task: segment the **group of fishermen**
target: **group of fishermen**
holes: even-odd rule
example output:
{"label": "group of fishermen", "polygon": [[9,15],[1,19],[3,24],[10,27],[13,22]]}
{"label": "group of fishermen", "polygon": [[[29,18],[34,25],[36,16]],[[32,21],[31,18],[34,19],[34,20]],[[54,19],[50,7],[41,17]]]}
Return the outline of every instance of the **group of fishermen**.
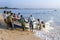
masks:
{"label": "group of fishermen", "polygon": [[[13,25],[12,25],[15,21],[19,21],[17,22],[21,23],[21,25],[24,32],[25,28],[25,23],[29,23],[30,30],[32,30],[32,32],[34,28],[33,23],[34,22],[35,22],[34,18],[31,14],[30,17],[29,16],[28,21],[26,21],[24,17],[22,17],[24,16],[19,13],[17,15],[13,13],[10,11],[4,11],[3,17],[4,19],[4,21],[7,25],[7,29],[9,29],[13,30]],[[45,29],[45,25],[44,22],[39,19],[37,19],[38,23],[37,22],[37,26],[40,26],[38,27],[40,31],[41,29],[41,27],[44,27]],[[42,25],[42,26],[41,26],[41,25]]]}

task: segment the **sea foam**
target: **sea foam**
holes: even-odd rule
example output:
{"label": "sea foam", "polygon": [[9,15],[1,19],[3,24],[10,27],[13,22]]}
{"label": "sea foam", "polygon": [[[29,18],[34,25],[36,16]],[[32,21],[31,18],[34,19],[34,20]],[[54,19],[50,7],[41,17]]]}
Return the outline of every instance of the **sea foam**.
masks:
{"label": "sea foam", "polygon": [[45,23],[45,28],[44,28],[41,30],[34,30],[35,34],[35,36],[42,38],[44,39],[42,40],[52,40],[51,36],[49,34],[51,30],[55,30],[54,29],[51,25],[53,22],[53,18],[51,16],[51,19]]}

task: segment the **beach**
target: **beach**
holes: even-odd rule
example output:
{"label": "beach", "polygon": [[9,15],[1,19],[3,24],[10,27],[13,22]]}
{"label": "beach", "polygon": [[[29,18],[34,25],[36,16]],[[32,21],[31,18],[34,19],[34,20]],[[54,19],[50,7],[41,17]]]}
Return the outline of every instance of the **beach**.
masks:
{"label": "beach", "polygon": [[3,0],[5,1],[1,0],[0,1],[0,40],[60,40],[60,0]]}
{"label": "beach", "polygon": [[34,34],[34,33],[26,31],[16,30],[12,30],[14,31],[4,29],[0,29],[0,40],[43,40],[39,38],[38,38],[32,34]]}
{"label": "beach", "polygon": [[20,29],[10,30],[6,29],[6,24],[4,22],[2,14],[0,14],[0,40],[42,40],[42,38],[39,38],[34,35],[34,32],[26,31],[28,30],[23,31]]}
{"label": "beach", "polygon": [[[45,13],[46,14],[46,16],[49,16],[49,17],[47,17],[48,19],[46,19],[46,22],[44,21],[45,22],[45,28],[42,29],[42,30],[33,30],[33,32],[30,31],[28,30],[22,31],[22,29],[18,28],[13,30],[8,30],[8,29],[6,29],[6,24],[4,23],[3,16],[2,16],[2,13],[0,13],[0,40],[59,40],[60,39],[60,32],[59,31],[60,30],[59,15],[55,16],[55,14],[54,14],[55,12],[53,13],[53,15],[51,15],[52,14],[52,12],[51,13],[49,13],[49,15],[47,15],[48,14],[48,10],[47,13]],[[28,28],[29,24],[28,23],[27,24],[25,23],[25,24]],[[21,25],[18,22],[14,24]],[[44,15],[44,14],[42,14],[42,13],[40,14],[39,12],[39,15],[43,16],[42,15]],[[37,18],[35,17],[37,15],[35,14],[35,16],[33,15],[34,17]],[[41,18],[45,19],[45,18],[42,17]],[[58,11],[56,12],[57,15]],[[44,16],[44,17],[46,17]],[[36,24],[34,23],[34,24]],[[26,14],[27,15],[27,14]],[[42,14],[42,15],[41,14]],[[24,16],[24,15],[23,15]],[[54,16],[53,15],[54,15]],[[50,17],[50,18],[49,18]],[[35,25],[34,26],[35,26]]]}

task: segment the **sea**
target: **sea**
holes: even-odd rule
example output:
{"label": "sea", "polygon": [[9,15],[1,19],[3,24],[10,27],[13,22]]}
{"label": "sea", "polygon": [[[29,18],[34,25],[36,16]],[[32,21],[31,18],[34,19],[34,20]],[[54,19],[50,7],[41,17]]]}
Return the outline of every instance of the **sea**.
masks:
{"label": "sea", "polygon": [[[8,11],[12,11],[12,13],[18,14],[20,12],[22,16],[23,14],[24,18],[28,19],[28,18],[32,13],[32,15],[35,19],[37,22],[37,19],[43,20],[45,23],[46,25],[47,23],[49,27],[46,29],[50,32],[44,32],[36,30],[33,32],[35,32],[35,36],[38,36],[39,38],[42,37],[43,39],[44,40],[60,40],[60,9],[50,8],[52,9],[48,8],[43,8],[39,9],[19,9],[21,10],[17,9],[0,9],[0,12],[2,15],[4,10]],[[50,27],[54,28],[50,30],[47,29],[50,29]]]}

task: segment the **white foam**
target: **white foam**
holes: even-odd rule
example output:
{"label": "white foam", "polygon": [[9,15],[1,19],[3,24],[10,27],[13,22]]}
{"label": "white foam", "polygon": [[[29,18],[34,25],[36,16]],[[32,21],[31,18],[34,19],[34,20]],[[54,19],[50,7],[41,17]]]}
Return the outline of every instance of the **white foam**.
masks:
{"label": "white foam", "polygon": [[53,39],[47,36],[47,35],[50,31],[51,30],[55,29],[51,26],[51,23],[53,23],[53,18],[50,19],[50,20],[45,23],[45,29],[44,27],[41,31],[39,30],[34,30],[35,34],[35,36],[42,38],[45,40],[51,40]]}
{"label": "white foam", "polygon": [[53,18],[50,19],[50,20],[45,23],[45,28],[42,29],[47,31],[45,32],[48,32],[53,29],[54,29],[51,25],[53,22]]}

